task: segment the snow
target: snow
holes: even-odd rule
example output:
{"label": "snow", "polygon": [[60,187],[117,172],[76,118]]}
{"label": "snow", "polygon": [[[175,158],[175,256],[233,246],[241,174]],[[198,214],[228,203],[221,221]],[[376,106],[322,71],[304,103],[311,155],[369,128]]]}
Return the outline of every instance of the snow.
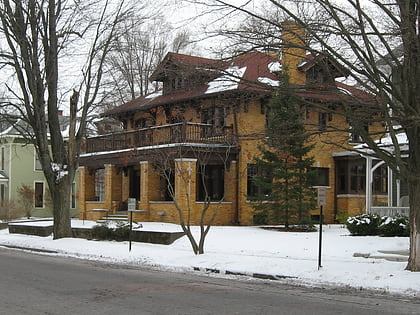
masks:
{"label": "snow", "polygon": [[276,61],[277,62],[271,62],[268,66],[268,68],[271,73],[276,73],[282,71],[282,66],[280,62]]}
{"label": "snow", "polygon": [[[368,289],[417,297],[420,292],[420,273],[405,271],[406,261],[390,261],[383,258],[390,257],[406,258],[406,256],[390,254],[390,252],[407,252],[409,244],[409,237],[398,237],[388,238],[376,236],[355,237],[350,235],[346,228],[340,225],[328,225],[323,227],[322,246],[322,268],[318,269],[318,250],[319,232],[282,232],[254,227],[213,226],[205,243],[205,255],[194,255],[187,238],[184,236],[170,245],[162,245],[133,242],[131,252],[128,251],[128,242],[98,241],[68,238],[55,240],[50,237],[41,237],[9,233],[7,229],[0,230],[0,246],[3,245],[56,251],[58,255],[123,264],[136,264],[148,266],[163,270],[185,271],[217,269],[220,277],[228,276],[226,271],[250,275],[257,273],[286,277],[278,281],[309,286],[344,286]],[[142,230],[161,231],[182,231],[178,225],[165,223],[142,222]],[[96,223],[90,221],[72,220],[72,226],[89,228]],[[198,235],[199,227],[193,227],[194,234]],[[45,225],[45,220],[37,223]],[[369,259],[361,257],[370,255]]]}
{"label": "snow", "polygon": [[208,82],[208,87],[205,93],[207,94],[226,91],[229,90],[237,89],[240,80],[245,72],[247,67],[238,68],[236,65],[226,69],[227,74],[217,78],[212,81]]}
{"label": "snow", "polygon": [[147,99],[153,99],[155,98],[163,95],[163,90],[159,90],[155,92],[150,94],[145,97]]}
{"label": "snow", "polygon": [[271,86],[276,87],[280,85],[280,81],[271,79],[266,77],[259,77],[258,80],[260,82],[267,85]]}

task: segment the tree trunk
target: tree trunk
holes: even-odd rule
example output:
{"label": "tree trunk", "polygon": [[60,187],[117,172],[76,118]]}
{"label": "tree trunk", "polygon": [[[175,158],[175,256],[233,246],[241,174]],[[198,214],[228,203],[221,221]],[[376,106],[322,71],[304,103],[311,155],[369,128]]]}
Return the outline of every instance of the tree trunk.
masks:
{"label": "tree trunk", "polygon": [[56,239],[68,237],[72,237],[71,225],[70,214],[70,191],[71,187],[67,180],[63,180],[56,184],[55,189],[50,189],[53,206],[54,219],[53,234],[53,238]]}
{"label": "tree trunk", "polygon": [[420,214],[420,194],[418,193],[420,189],[420,180],[417,180],[417,183],[409,183],[410,205],[410,247],[408,264],[406,269],[412,271],[420,271]]}
{"label": "tree trunk", "polygon": [[415,125],[405,129],[409,142],[408,174],[407,175],[410,210],[410,248],[408,264],[406,269],[412,271],[420,271],[420,128],[417,128]]}

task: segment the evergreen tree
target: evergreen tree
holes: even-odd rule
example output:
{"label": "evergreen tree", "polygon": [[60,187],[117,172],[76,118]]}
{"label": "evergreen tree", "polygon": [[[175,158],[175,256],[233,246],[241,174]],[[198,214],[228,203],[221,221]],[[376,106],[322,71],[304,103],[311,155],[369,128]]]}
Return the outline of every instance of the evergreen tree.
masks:
{"label": "evergreen tree", "polygon": [[[314,173],[311,169],[314,159],[308,155],[314,146],[308,145],[309,135],[305,129],[302,112],[299,107],[297,98],[292,92],[284,92],[273,97],[267,115],[266,139],[260,147],[261,157],[256,159],[256,170],[253,182],[256,187],[250,199],[258,202],[254,207],[257,212],[257,216],[262,216],[272,223],[283,224],[288,227],[291,222],[305,223],[309,222],[309,211],[315,208],[315,192],[312,187]],[[281,91],[290,91],[287,88]]]}

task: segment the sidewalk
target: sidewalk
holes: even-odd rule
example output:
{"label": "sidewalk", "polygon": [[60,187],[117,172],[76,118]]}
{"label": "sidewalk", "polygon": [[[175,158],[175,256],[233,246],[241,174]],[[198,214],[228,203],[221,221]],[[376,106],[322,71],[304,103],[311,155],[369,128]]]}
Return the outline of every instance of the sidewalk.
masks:
{"label": "sidewalk", "polygon": [[[339,225],[330,225],[323,228],[322,257],[322,268],[318,271],[318,232],[282,232],[267,230],[256,227],[212,227],[205,244],[205,255],[194,255],[187,238],[182,237],[170,245],[161,245],[133,242],[131,252],[128,251],[128,242],[114,242],[77,239],[65,239],[53,240],[51,236],[41,237],[16,234],[9,234],[7,230],[0,230],[0,245],[50,251],[45,254],[68,256],[91,260],[97,260],[120,264],[133,264],[168,270],[193,272],[198,270],[220,276],[230,277],[239,275],[268,279],[274,279],[288,283],[310,286],[341,286],[414,296],[420,296],[420,273],[405,271],[408,246],[408,237],[385,238],[376,236],[358,237],[350,236],[347,230]],[[175,231],[181,227],[172,224],[156,223],[143,223],[143,230],[168,230]],[[77,221],[72,224],[87,227],[92,222]]]}

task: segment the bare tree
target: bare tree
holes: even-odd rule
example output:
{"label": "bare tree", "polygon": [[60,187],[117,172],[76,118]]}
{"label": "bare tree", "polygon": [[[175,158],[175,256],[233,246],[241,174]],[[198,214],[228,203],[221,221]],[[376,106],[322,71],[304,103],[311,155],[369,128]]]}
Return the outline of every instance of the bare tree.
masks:
{"label": "bare tree", "polygon": [[104,88],[106,97],[105,98],[106,102],[110,107],[127,102],[137,97],[145,95],[153,91],[158,88],[149,81],[149,77],[168,51],[179,52],[185,49],[191,43],[187,30],[182,30],[177,32],[173,28],[170,23],[165,21],[161,16],[140,17],[135,15],[126,20],[118,27],[121,34],[114,43],[110,52],[105,61],[106,69],[105,68],[106,85]]}
{"label": "bare tree", "polygon": [[[259,1],[260,7],[253,1],[233,1],[215,0],[213,1],[192,1],[205,5],[209,11],[221,13],[232,18],[236,15],[241,14],[252,22],[235,29],[223,28],[222,33],[233,39],[240,40],[242,49],[264,49],[278,52],[284,47],[292,46],[281,37],[285,21],[292,22],[305,28],[306,34],[301,43],[292,45],[305,49],[314,55],[331,60],[340,65],[358,87],[377,97],[376,101],[369,101],[359,93],[347,93],[342,101],[345,110],[341,112],[332,108],[322,108],[345,116],[353,124],[352,128],[363,140],[374,155],[382,159],[402,178],[406,179],[409,187],[411,232],[410,239],[410,255],[407,269],[420,272],[420,176],[420,133],[419,129],[420,101],[420,43],[419,38],[420,4],[418,0],[375,0],[365,1],[357,0],[335,1],[329,0],[281,1],[273,0]],[[373,120],[383,121],[392,144],[391,149],[377,141],[379,133],[368,133],[364,126]],[[400,149],[398,135],[402,132],[406,133],[409,143],[409,151],[406,159]],[[303,36],[296,32],[294,36]]]}
{"label": "bare tree", "polygon": [[[54,227],[54,238],[71,237],[70,210],[70,200],[71,188],[78,165],[78,158],[88,115],[95,104],[102,77],[102,70],[104,59],[110,49],[112,41],[116,34],[116,27],[130,11],[123,1],[117,3],[109,1],[73,1],[3,0],[0,5],[1,34],[5,44],[0,51],[0,61],[2,66],[13,78],[13,85],[7,85],[9,99],[1,105],[8,107],[8,112],[25,121],[29,128],[22,133],[35,145],[51,195],[53,205]],[[87,56],[84,65],[77,77],[77,83],[73,83],[74,90],[70,100],[70,129],[68,138],[64,138],[60,128],[59,101],[59,85],[70,78],[64,75],[75,67],[64,70],[64,63],[73,61],[72,65],[76,67],[79,63],[74,61],[75,57],[83,63],[83,56]]]}
{"label": "bare tree", "polygon": [[[179,223],[189,240],[194,254],[204,254],[204,249],[205,241],[211,227],[214,223],[222,203],[225,199],[225,192],[223,187],[213,187],[209,180],[211,165],[217,165],[219,171],[222,176],[230,166],[231,152],[229,144],[224,146],[209,143],[200,145],[188,144],[181,144],[169,152],[163,149],[158,149],[154,150],[155,161],[154,164],[155,169],[164,180],[168,196],[173,202],[179,217]],[[192,158],[194,162],[194,167],[175,162],[184,160],[191,161]],[[192,227],[198,224],[199,228],[199,236],[194,235]],[[197,190],[190,189],[194,182]]]}

